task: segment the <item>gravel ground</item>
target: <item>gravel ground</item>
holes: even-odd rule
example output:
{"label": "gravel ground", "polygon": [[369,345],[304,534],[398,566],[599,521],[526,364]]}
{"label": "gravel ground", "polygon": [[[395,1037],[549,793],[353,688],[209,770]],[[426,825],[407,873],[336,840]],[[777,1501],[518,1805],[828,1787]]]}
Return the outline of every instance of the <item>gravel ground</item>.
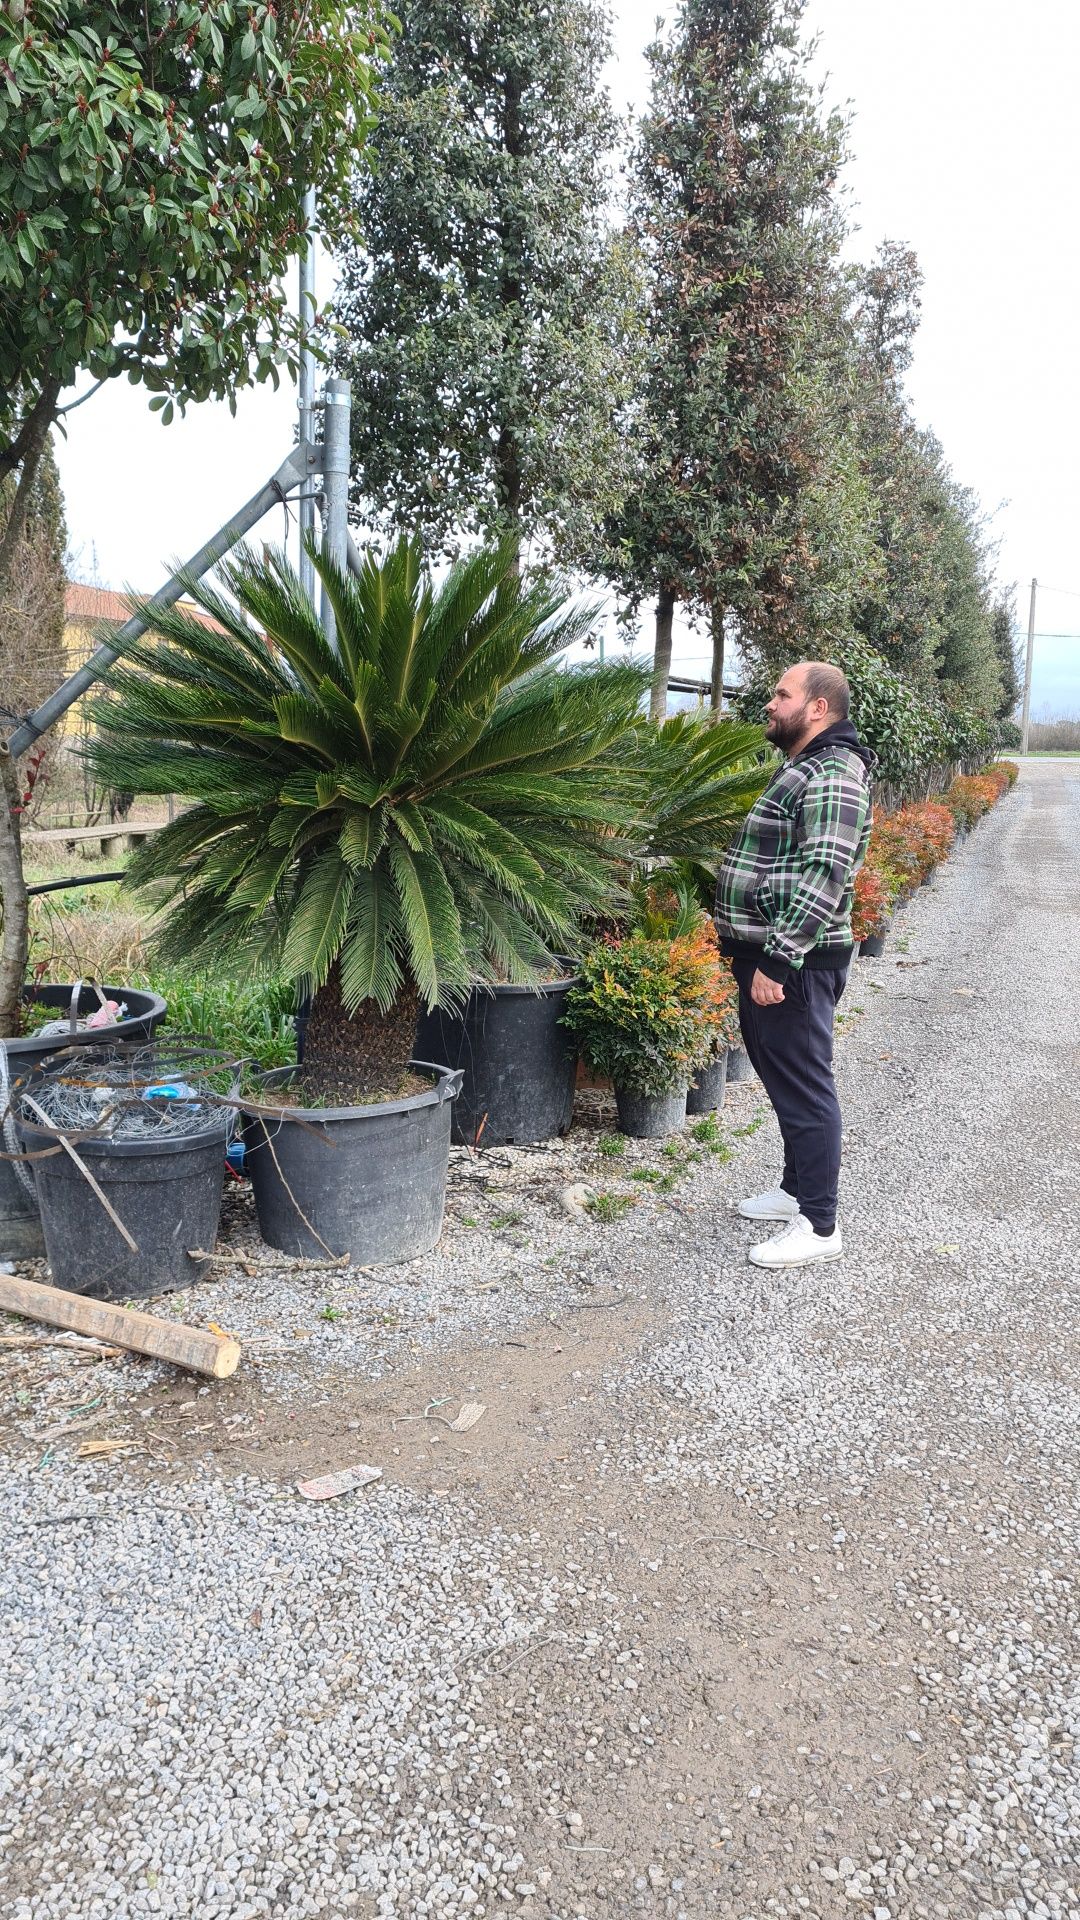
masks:
{"label": "gravel ground", "polygon": [[[163,1371],[125,1362],[93,1369],[93,1390],[147,1451],[102,1462],[41,1453],[49,1419],[90,1393],[85,1364],[63,1360],[42,1380],[23,1355],[4,1361],[8,1422],[0,1593],[0,1899],[13,1920],[224,1920],[521,1914],[524,1920],[762,1920],[768,1915],[1080,1920],[1078,1306],[1075,1208],[1080,768],[1037,762],[908,912],[887,957],[855,969],[838,1056],[846,1125],[842,1263],[789,1280],[750,1270],[734,1198],[775,1178],[777,1140],[754,1088],[734,1090],[721,1150],[677,1163],[649,1148],[606,1162],[596,1124],[550,1155],[459,1160],[445,1246],[418,1268],[345,1276],[228,1271],[199,1292],[197,1311],[240,1330],[256,1363],[239,1383],[177,1401]],[[319,1508],[297,1500],[294,1471],[360,1457],[383,1467],[382,1483]],[[638,1203],[610,1225],[566,1215],[558,1194],[575,1177]],[[403,1418],[471,1396],[488,1411],[467,1437]],[[213,1436],[178,1450],[165,1436],[203,1409]],[[253,1246],[239,1200],[227,1224],[234,1252]],[[669,1192],[632,1173],[678,1173]]]}

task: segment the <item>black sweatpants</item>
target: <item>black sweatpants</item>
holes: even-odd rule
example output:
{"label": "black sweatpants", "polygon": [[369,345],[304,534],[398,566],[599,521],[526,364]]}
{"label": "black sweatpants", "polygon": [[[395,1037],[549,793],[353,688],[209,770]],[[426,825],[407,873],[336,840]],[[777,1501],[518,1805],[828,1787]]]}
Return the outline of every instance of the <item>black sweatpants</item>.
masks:
{"label": "black sweatpants", "polygon": [[841,1148],[841,1117],[832,1070],[834,1012],[846,985],[847,968],[803,969],[789,976],[781,1003],[759,1007],[751,998],[751,985],[756,968],[752,961],[736,959],[731,963],[740,992],[740,1024],[746,1050],[776,1113],[784,1143],[783,1189],[798,1199],[800,1211],[820,1234],[830,1234],[835,1227]]}

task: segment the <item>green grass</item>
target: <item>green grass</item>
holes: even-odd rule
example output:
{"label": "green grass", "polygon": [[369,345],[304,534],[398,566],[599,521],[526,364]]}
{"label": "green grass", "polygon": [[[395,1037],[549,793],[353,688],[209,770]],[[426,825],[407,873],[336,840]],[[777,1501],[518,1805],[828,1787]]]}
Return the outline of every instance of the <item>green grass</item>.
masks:
{"label": "green grass", "polygon": [[597,1151],[603,1156],[609,1158],[621,1158],[626,1152],[626,1136],[604,1134],[599,1136],[597,1143]]}
{"label": "green grass", "polygon": [[169,1036],[202,1035],[234,1057],[248,1059],[265,1069],[294,1065],[296,1056],[294,1023],[295,987],[282,981],[241,981],[222,975],[212,977],[186,974],[178,969],[151,968],[146,976],[151,987],[168,1001],[165,1031]]}
{"label": "green grass", "polygon": [[609,1224],[619,1220],[637,1201],[637,1195],[620,1195],[602,1192],[597,1194],[589,1204],[589,1210],[595,1218]]}

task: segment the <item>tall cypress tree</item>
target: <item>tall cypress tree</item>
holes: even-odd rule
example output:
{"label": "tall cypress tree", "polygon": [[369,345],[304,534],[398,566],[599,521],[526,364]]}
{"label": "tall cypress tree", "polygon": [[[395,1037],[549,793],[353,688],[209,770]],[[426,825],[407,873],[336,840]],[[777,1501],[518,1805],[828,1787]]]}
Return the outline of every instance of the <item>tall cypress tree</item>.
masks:
{"label": "tall cypress tree", "polygon": [[345,332],[335,359],[353,385],[353,500],[375,525],[410,527],[449,547],[470,534],[512,530],[569,560],[592,548],[597,521],[621,499],[627,472],[623,415],[634,377],[630,348],[639,306],[633,251],[608,225],[609,170],[619,126],[598,77],[609,48],[607,18],[593,0],[555,0],[540,10],[529,0],[405,0],[400,35],[381,85],[381,115],[374,135],[375,167],[358,174],[354,190],[361,240],[342,254],[336,317]]}
{"label": "tall cypress tree", "polygon": [[1010,593],[995,605],[991,618],[991,632],[1001,680],[1001,696],[998,708],[998,718],[1005,720],[1014,719],[1022,699],[1023,683],[1015,627],[1015,608]]}
{"label": "tall cypress tree", "polygon": [[857,404],[853,416],[872,502],[872,531],[880,562],[875,573],[868,572],[854,619],[855,626],[889,662],[926,691],[942,691],[949,700],[989,713],[996,711],[1002,698],[1000,661],[992,627],[993,553],[977,500],[951,473],[938,439],[915,422],[905,387],[919,317],[921,276],[915,254],[897,243],[884,243],[872,265],[859,274],[853,320]]}
{"label": "tall cypress tree", "polygon": [[[653,713],[664,713],[674,606],[680,601],[710,614],[714,644],[714,687],[720,682],[726,617],[757,630],[791,618],[814,561],[810,494],[832,484],[834,424],[823,379],[822,339],[833,319],[842,220],[833,191],[846,140],[842,116],[825,112],[807,70],[810,50],[799,36],[806,0],[684,0],[671,36],[651,46],[652,98],[635,150],[634,211],[652,276],[646,385],[638,424],[639,480],[614,528],[608,569],[634,601],[656,596],[656,638]],[[845,522],[857,533],[858,511]]]}

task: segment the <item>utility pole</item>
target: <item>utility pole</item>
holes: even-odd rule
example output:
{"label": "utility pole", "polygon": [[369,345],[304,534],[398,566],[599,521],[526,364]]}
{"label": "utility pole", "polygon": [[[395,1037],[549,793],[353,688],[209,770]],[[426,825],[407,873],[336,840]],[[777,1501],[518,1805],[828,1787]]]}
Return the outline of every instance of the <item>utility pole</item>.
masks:
{"label": "utility pole", "polygon": [[1030,709],[1036,602],[1037,581],[1034,577],[1031,582],[1022,715],[1021,736],[1021,752],[1026,756],[1029,750]]}

